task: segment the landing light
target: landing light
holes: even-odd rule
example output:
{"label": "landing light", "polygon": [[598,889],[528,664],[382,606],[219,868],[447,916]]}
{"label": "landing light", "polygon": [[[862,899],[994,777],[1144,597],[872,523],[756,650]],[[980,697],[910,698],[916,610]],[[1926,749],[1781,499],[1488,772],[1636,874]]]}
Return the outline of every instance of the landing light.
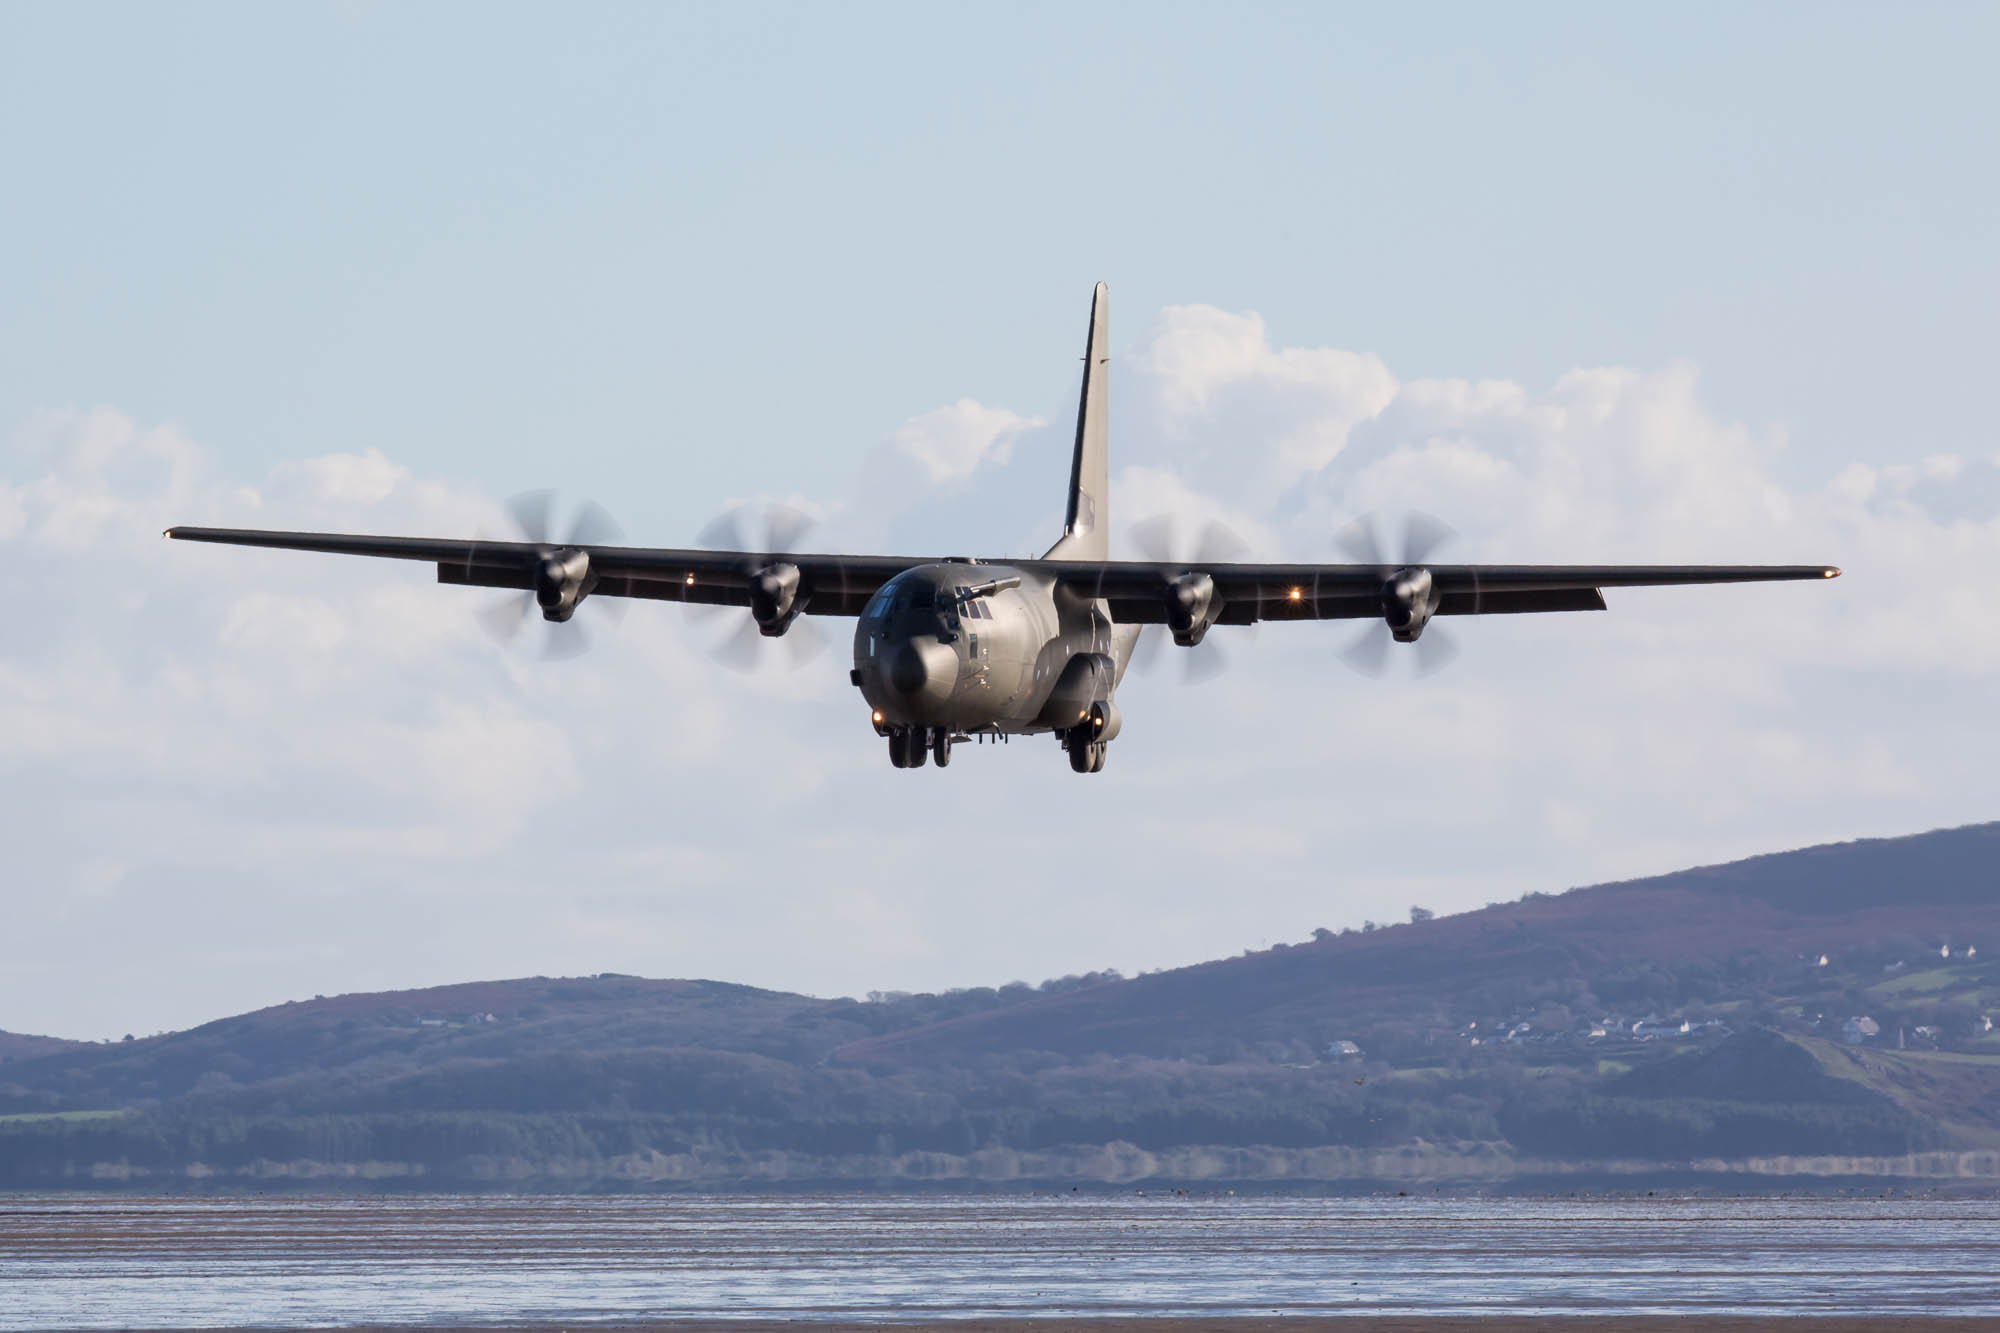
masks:
{"label": "landing light", "polygon": [[1302,598],[1302,589],[1295,587],[1289,590],[1289,599],[1294,602],[1299,602]]}
{"label": "landing light", "polygon": [[691,585],[695,583],[695,575],[691,572],[685,576],[684,584]]}
{"label": "landing light", "polygon": [[1840,576],[1841,570],[1837,568],[1829,568],[1823,571],[1823,577],[1828,578],[1835,578]]}
{"label": "landing light", "polygon": [[874,723],[879,724],[884,721],[884,716],[881,711],[877,710],[872,712],[871,717]]}

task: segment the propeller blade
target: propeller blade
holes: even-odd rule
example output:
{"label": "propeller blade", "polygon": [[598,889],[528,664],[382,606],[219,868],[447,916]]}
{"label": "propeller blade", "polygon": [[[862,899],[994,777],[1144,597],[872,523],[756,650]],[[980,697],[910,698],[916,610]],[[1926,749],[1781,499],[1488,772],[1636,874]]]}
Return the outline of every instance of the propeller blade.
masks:
{"label": "propeller blade", "polygon": [[1198,568],[1202,566],[1240,561],[1249,549],[1248,544],[1223,522],[1213,520],[1205,524],[1191,545],[1175,516],[1163,514],[1144,520],[1128,529],[1129,540],[1144,560],[1150,563]]}
{"label": "propeller blade", "polygon": [[1418,511],[1411,511],[1406,517],[1402,557],[1405,565],[1421,565],[1427,563],[1430,556],[1439,547],[1450,541],[1456,534],[1450,526],[1434,516]]}
{"label": "propeller blade", "polygon": [[511,643],[522,629],[534,606],[534,598],[530,592],[517,595],[511,595],[476,612],[475,619],[490,638],[503,647]]}
{"label": "propeller blade", "polygon": [[622,528],[603,506],[587,500],[579,509],[571,524],[568,544],[583,546],[614,546],[623,544],[625,534]]}
{"label": "propeller blade", "polygon": [[567,622],[549,625],[543,641],[541,656],[546,661],[572,660],[588,652],[592,640],[582,625],[574,620]]}
{"label": "propeller blade", "polygon": [[1365,676],[1380,677],[1387,668],[1389,647],[1393,641],[1386,628],[1370,625],[1339,655],[1351,669]]}
{"label": "propeller blade", "polygon": [[695,602],[684,602],[682,607],[689,623],[705,631],[713,628],[720,620],[737,613],[744,613],[745,608],[719,604]]}
{"label": "propeller blade", "polygon": [[1228,655],[1222,647],[1212,636],[1203,637],[1202,642],[1183,651],[1183,683],[1191,685],[1200,684],[1215,679],[1226,671],[1229,663]]}
{"label": "propeller blade", "polygon": [[1427,626],[1414,645],[1417,651],[1417,673],[1420,677],[1432,675],[1450,665],[1459,655],[1459,649],[1455,637],[1434,624]]}
{"label": "propeller blade", "polygon": [[775,504],[767,507],[764,517],[767,541],[763,553],[796,553],[803,538],[816,527],[817,521],[812,515],[791,506]]}
{"label": "propeller blade", "polygon": [[1353,563],[1380,568],[1388,567],[1371,518],[1364,516],[1353,520],[1336,533],[1335,542]]}
{"label": "propeller blade", "polygon": [[724,512],[706,525],[697,536],[697,544],[704,548],[721,551],[742,551],[746,549],[741,520],[741,507]]}
{"label": "propeller blade", "polygon": [[1202,530],[1194,550],[1191,563],[1201,566],[1240,562],[1249,549],[1248,545],[1231,529],[1219,521],[1210,521]]}
{"label": "propeller blade", "polygon": [[745,674],[753,673],[761,660],[764,638],[756,622],[746,615],[738,629],[724,639],[713,648],[713,656],[724,665]]}
{"label": "propeller blade", "polygon": [[779,641],[789,652],[788,666],[793,669],[801,668],[827,651],[829,644],[828,636],[819,626],[802,616],[794,622]]}
{"label": "propeller blade", "polygon": [[1127,531],[1131,543],[1145,561],[1155,564],[1167,564],[1176,561],[1178,545],[1175,519],[1163,514],[1142,521],[1131,526]]}
{"label": "propeller blade", "polygon": [[537,545],[548,544],[555,493],[551,490],[538,490],[516,494],[505,503],[525,542]]}

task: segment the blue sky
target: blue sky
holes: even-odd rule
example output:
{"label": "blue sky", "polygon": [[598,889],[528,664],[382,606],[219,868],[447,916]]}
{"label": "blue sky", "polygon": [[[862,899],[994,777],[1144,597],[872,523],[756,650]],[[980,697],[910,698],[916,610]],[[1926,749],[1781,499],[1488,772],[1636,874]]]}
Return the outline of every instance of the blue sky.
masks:
{"label": "blue sky", "polygon": [[[0,646],[0,784],[24,858],[0,1027],[86,1035],[187,1022],[308,991],[609,967],[849,992],[1175,963],[1405,909],[1419,892],[1439,908],[1821,837],[1907,830],[1993,814],[1979,713],[1991,695],[1993,598],[1974,576],[1994,544],[1995,100],[1988,69],[2000,16],[1991,6],[1556,6],[540,7],[347,5],[13,6],[0,12],[0,525],[17,632]],[[810,680],[738,682],[687,651],[678,619],[643,615],[568,676],[503,658],[465,630],[464,599],[403,572],[137,546],[167,520],[430,529],[486,519],[495,497],[546,484],[608,502],[637,541],[680,544],[730,500],[783,495],[825,512],[829,535],[912,551],[1032,549],[1055,521],[1087,294],[1113,284],[1115,512],[1221,512],[1275,554],[1320,558],[1343,514],[1433,508],[1465,532],[1463,558],[1828,559],[1855,571],[1837,590],[1627,596],[1590,623],[1491,626],[1448,679],[1368,685],[1328,671],[1327,640],[1267,629],[1211,695],[1141,686],[1103,806],[1080,814],[1054,748],[953,767],[951,793],[895,776],[849,717],[835,652]],[[998,867],[922,875],[968,850],[944,836],[866,832],[936,816],[972,790],[1025,830],[1012,855],[1075,877],[1037,910],[1073,912],[1074,930],[996,929],[1029,910]],[[386,726],[377,755],[519,776],[509,793],[389,794],[358,733]],[[1603,698],[1593,727],[1538,755],[1537,690],[1558,669]],[[1232,826],[1261,831],[1249,872],[1189,861],[1155,822],[1164,805],[1227,844]],[[1703,763],[1755,772],[1709,725],[1746,737],[1783,782],[1705,797]],[[618,818],[637,787],[693,824],[665,841]],[[205,964],[199,976],[110,947],[135,925]],[[1578,767],[1600,750],[1626,754],[1627,793]],[[1313,721],[1267,736],[1236,719],[1274,707]],[[779,850],[747,814],[775,799],[790,833]],[[736,717],[770,774],[725,756]],[[1213,874],[1255,878],[1236,903],[1213,903]],[[762,877],[742,920],[712,904]],[[1618,684],[1654,681],[1656,722]],[[535,834],[552,819],[598,860]],[[167,831],[210,829],[205,854]]]}

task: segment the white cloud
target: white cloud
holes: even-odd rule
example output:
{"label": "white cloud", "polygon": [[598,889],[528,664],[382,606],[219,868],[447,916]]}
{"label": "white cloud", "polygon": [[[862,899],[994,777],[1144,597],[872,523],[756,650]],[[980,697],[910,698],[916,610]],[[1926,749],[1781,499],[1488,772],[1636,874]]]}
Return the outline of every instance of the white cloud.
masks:
{"label": "white cloud", "polygon": [[1397,382],[1377,356],[1330,348],[1273,348],[1262,318],[1254,313],[1237,314],[1202,305],[1170,307],[1161,313],[1146,347],[1133,364],[1156,408],[1153,417],[1169,441],[1202,443],[1198,457],[1221,461],[1245,476],[1285,484],[1327,465],[1343,450],[1353,427],[1380,414],[1397,395]]}
{"label": "white cloud", "polygon": [[967,477],[984,464],[1008,462],[1014,440],[1025,431],[1045,426],[1043,419],[1024,417],[1005,409],[984,406],[969,397],[909,419],[893,433],[892,446],[921,465],[932,482],[953,482]]}

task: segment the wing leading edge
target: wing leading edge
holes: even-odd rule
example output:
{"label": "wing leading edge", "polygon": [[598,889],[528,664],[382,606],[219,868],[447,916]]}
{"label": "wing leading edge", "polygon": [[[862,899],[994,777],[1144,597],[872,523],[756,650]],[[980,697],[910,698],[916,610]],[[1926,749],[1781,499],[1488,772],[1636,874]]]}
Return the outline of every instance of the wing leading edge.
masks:
{"label": "wing leading edge", "polygon": [[[931,559],[864,555],[766,554],[711,550],[584,545],[594,576],[590,595],[727,605],[748,605],[750,579],[757,569],[778,559],[798,567],[811,615],[856,616],[876,590],[896,574]],[[1605,609],[1602,588],[1833,579],[1841,570],[1823,565],[1770,566],[1624,565],[1613,566],[1429,565],[1442,615],[1508,614]],[[543,544],[176,526],[163,534],[172,539],[433,563],[440,583],[517,589],[533,587],[534,567],[551,549]],[[1197,571],[1211,577],[1220,607],[1214,623],[1361,618],[1382,614],[1381,587],[1390,569],[1354,564],[1214,564]],[[1140,562],[1054,560],[992,561],[1052,575],[1077,596],[1104,599],[1119,623],[1166,623],[1166,589],[1191,567]]]}
{"label": "wing leading edge", "polygon": [[[1044,564],[1080,595],[1106,598],[1116,621],[1127,623],[1167,623],[1167,590],[1174,580],[1190,572],[1209,576],[1219,608],[1215,624],[1246,624],[1258,621],[1366,618],[1382,615],[1382,586],[1395,571],[1388,567],[1348,564],[1219,564],[1200,567],[1127,562]],[[1512,614],[1606,609],[1601,590],[1608,587],[1675,586],[1828,579],[1841,574],[1833,566],[1595,565],[1538,566],[1534,565],[1425,565],[1439,596],[1438,615]]]}
{"label": "wing leading edge", "polygon": [[[583,544],[560,549],[586,552],[594,581],[587,591],[592,596],[619,596],[714,605],[750,605],[750,577],[760,568],[779,559],[799,567],[810,613],[828,615],[858,615],[874,592],[897,573],[925,561],[903,558],[809,554],[761,554],[701,549],[643,548]],[[533,588],[535,567],[554,547],[548,544],[175,526],[163,533],[168,539],[434,563],[440,584],[518,589]]]}

